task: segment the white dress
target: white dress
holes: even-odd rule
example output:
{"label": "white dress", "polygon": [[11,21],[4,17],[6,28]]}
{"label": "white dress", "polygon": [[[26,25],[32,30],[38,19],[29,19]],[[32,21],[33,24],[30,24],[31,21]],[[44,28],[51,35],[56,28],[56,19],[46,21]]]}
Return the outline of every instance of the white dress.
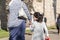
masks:
{"label": "white dress", "polygon": [[44,29],[47,37],[48,35],[48,31],[46,26],[44,22],[40,23],[36,21],[34,21],[32,25],[32,30],[34,30],[32,36],[32,40],[45,40]]}

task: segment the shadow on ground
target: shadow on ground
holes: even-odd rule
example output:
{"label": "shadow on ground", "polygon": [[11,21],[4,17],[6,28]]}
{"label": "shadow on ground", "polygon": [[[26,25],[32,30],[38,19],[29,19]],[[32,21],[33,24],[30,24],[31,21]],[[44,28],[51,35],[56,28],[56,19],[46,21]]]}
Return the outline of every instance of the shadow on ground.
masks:
{"label": "shadow on ground", "polygon": [[49,31],[49,34],[59,34],[55,31]]}

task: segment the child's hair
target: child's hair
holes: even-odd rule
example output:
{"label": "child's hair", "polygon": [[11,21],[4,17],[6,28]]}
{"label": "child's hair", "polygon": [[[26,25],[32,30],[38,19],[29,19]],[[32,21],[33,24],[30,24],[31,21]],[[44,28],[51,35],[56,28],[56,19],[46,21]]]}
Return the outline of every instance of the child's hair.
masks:
{"label": "child's hair", "polygon": [[37,20],[35,21],[39,22],[42,22],[43,20],[43,15],[38,12],[35,12],[34,15],[35,18],[36,16]]}

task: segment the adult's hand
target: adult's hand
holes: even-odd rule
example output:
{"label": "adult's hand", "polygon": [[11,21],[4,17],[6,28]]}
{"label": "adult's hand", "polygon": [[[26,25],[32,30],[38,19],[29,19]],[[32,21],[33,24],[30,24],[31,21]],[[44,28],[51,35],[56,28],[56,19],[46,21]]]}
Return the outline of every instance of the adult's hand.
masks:
{"label": "adult's hand", "polygon": [[29,21],[29,25],[33,24],[32,23],[30,19]]}

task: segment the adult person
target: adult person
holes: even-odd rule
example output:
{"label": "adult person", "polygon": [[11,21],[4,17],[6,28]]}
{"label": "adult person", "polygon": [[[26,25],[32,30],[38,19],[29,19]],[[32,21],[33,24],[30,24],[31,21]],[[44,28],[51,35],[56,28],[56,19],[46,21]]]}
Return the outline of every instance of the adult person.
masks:
{"label": "adult person", "polygon": [[[9,40],[25,40],[25,36],[23,35],[25,35],[25,31],[26,25],[25,24],[25,20],[21,18],[20,19],[18,13],[19,15],[19,11],[22,7],[23,8],[29,20],[31,20],[31,18],[30,14],[26,5],[23,1],[24,0],[11,0],[11,2],[9,4],[9,9],[8,22],[8,27],[10,35]],[[23,14],[23,13],[22,12],[22,14]]]}
{"label": "adult person", "polygon": [[60,13],[57,18],[56,26],[58,31],[58,35],[60,31],[59,32],[60,28]]}

